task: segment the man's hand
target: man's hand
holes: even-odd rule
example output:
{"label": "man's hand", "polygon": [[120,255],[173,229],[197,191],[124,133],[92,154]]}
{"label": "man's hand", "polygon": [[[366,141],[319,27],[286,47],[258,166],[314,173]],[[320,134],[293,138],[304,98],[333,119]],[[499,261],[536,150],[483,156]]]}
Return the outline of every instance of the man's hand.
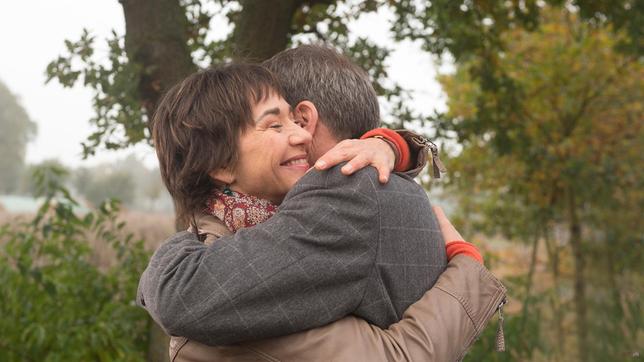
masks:
{"label": "man's hand", "polygon": [[387,142],[377,138],[370,138],[362,140],[348,139],[340,142],[317,160],[314,167],[319,170],[324,170],[345,161],[349,162],[341,168],[341,172],[345,175],[350,175],[356,171],[370,165],[377,169],[379,176],[379,180],[382,184],[387,182],[390,174],[394,167],[396,160],[396,156],[392,148]]}

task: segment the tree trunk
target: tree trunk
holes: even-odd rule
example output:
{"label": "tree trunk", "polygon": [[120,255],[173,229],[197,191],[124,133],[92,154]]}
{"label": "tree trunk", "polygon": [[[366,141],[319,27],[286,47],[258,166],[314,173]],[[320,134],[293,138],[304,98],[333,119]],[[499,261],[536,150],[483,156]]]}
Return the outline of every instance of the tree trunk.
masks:
{"label": "tree trunk", "polygon": [[525,295],[524,299],[522,317],[522,321],[520,330],[524,331],[526,322],[529,312],[528,313],[529,306],[532,301],[531,295],[534,277],[534,273],[536,268],[537,257],[539,244],[539,232],[535,232],[532,248],[531,256],[525,289]]}
{"label": "tree trunk", "polygon": [[527,338],[525,334],[525,327],[528,317],[530,313],[530,309],[532,302],[532,290],[534,278],[534,273],[536,268],[537,256],[539,244],[539,231],[537,230],[534,235],[531,256],[525,289],[525,294],[523,303],[521,321],[521,325],[520,330],[522,334],[520,340],[526,350],[528,349],[527,342]]}
{"label": "tree trunk", "polygon": [[587,309],[585,297],[585,290],[586,288],[584,275],[585,263],[583,252],[581,236],[581,226],[578,217],[574,191],[569,188],[568,199],[569,224],[570,240],[574,261],[574,301],[576,312],[576,322],[577,332],[579,361],[588,361],[587,344]]}
{"label": "tree trunk", "polygon": [[[607,247],[606,253],[607,259],[607,269],[609,286],[611,293],[613,315],[615,326],[615,330],[619,331],[623,337],[621,348],[625,349],[633,346],[637,346],[637,333],[630,332],[626,321],[631,319],[626,315],[624,306],[622,304],[622,289],[621,284],[619,281],[620,272],[619,268],[616,264],[616,248],[611,247]],[[609,246],[617,245],[617,239],[613,233],[609,232],[607,237],[608,245]]]}
{"label": "tree trunk", "polygon": [[160,98],[167,89],[197,69],[192,59],[188,45],[188,22],[184,10],[180,5],[178,0],[119,0],[123,7],[126,27],[125,42],[125,49],[130,60],[142,67],[142,72],[138,88],[141,101],[149,117],[152,116]]}
{"label": "tree trunk", "polygon": [[563,313],[561,305],[561,295],[559,286],[560,280],[559,255],[559,247],[554,240],[550,237],[550,230],[546,229],[544,233],[544,238],[548,253],[553,279],[553,283],[555,290],[551,301],[551,305],[554,312],[554,321],[556,330],[555,347],[555,352],[553,355],[555,361],[559,361],[561,354],[564,349],[564,340],[565,336],[563,326]]}
{"label": "tree trunk", "polygon": [[[126,28],[125,41],[125,49],[130,61],[141,67],[141,74],[138,87],[140,100],[149,118],[151,118],[162,95],[170,87],[197,69],[192,59],[188,45],[188,23],[184,10],[180,5],[178,0],[119,0],[123,7]],[[151,320],[149,334],[148,361],[168,361],[168,338],[158,325]]]}
{"label": "tree trunk", "polygon": [[234,60],[241,60],[259,62],[267,59],[287,47],[293,16],[303,2],[302,0],[276,0],[270,1],[240,0],[243,9],[236,22],[233,37],[234,44],[233,51]]}

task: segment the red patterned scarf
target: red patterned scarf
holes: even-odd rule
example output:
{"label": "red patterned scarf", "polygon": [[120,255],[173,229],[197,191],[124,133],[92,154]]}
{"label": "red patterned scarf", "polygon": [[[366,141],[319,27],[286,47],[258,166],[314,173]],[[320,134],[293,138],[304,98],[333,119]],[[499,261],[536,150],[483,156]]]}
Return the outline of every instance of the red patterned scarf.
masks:
{"label": "red patterned scarf", "polygon": [[206,212],[216,217],[224,222],[228,229],[235,233],[241,228],[250,227],[263,222],[267,220],[277,212],[277,206],[269,201],[252,196],[232,191],[231,195],[227,195],[217,190],[207,202],[206,207]]}

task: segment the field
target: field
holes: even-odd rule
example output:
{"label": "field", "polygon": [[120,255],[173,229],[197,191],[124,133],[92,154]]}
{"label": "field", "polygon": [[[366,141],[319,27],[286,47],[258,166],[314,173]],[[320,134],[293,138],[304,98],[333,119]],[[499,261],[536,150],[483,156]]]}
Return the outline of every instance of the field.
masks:
{"label": "field", "polygon": [[[151,252],[155,250],[158,245],[175,232],[174,225],[174,215],[161,213],[148,213],[137,211],[130,211],[126,210],[119,213],[119,221],[125,221],[124,233],[132,233],[136,239],[144,239],[146,250]],[[95,238],[90,237],[88,241],[94,252],[94,260],[96,265],[101,267],[110,266],[114,258],[114,252],[110,248],[100,244]],[[34,215],[24,214],[10,214],[0,209],[0,225],[10,222],[18,222],[31,220]]]}
{"label": "field", "polygon": [[[575,322],[573,304],[574,263],[568,248],[561,244],[558,253],[558,264],[554,267],[543,239],[537,244],[515,240],[509,241],[500,237],[489,237],[475,235],[468,238],[484,253],[486,265],[507,285],[509,303],[505,306],[506,319],[505,326],[508,348],[513,351],[503,357],[493,352],[496,327],[495,317],[465,360],[510,360],[553,361],[564,361],[576,358]],[[612,338],[627,338],[629,346],[634,346],[644,339],[639,324],[638,296],[641,291],[641,274],[629,272],[611,276],[612,285],[608,286],[605,279],[589,273],[593,278],[588,284],[589,291],[594,297],[594,303],[606,304],[612,295],[619,295],[620,314],[615,316],[604,316],[608,324],[616,326],[619,335]],[[136,239],[143,239],[146,250],[151,253],[161,242],[174,233],[174,216],[169,214],[149,213],[125,210],[118,213],[118,221],[126,221],[122,234],[132,233]],[[108,245],[101,244],[96,238],[88,237],[88,242],[92,250],[91,263],[101,270],[107,270],[116,264],[115,251]],[[149,334],[155,341],[149,343],[148,360],[159,360],[164,357],[167,350],[166,339],[154,328]],[[34,216],[26,214],[18,215],[0,211],[0,224],[26,222]],[[621,358],[637,352],[621,348],[614,350]],[[135,286],[138,276],[128,274]],[[540,345],[550,345],[551,349],[541,349]]]}

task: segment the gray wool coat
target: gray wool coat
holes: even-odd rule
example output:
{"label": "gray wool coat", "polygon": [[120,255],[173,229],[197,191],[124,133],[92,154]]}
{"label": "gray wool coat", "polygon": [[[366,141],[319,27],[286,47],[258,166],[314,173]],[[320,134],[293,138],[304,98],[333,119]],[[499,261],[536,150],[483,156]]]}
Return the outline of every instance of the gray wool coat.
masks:
{"label": "gray wool coat", "polygon": [[309,171],[286,196],[277,213],[266,222],[219,239],[208,247],[189,232],[179,232],[164,243],[153,255],[139,282],[138,301],[170,335],[181,336],[209,345],[223,345],[290,334],[324,325],[351,314],[383,328],[401,319],[403,312],[431,288],[447,265],[444,242],[425,191],[408,176],[394,173],[386,185],[379,184],[375,169],[368,167],[350,176],[341,175],[339,165],[327,171]]}

